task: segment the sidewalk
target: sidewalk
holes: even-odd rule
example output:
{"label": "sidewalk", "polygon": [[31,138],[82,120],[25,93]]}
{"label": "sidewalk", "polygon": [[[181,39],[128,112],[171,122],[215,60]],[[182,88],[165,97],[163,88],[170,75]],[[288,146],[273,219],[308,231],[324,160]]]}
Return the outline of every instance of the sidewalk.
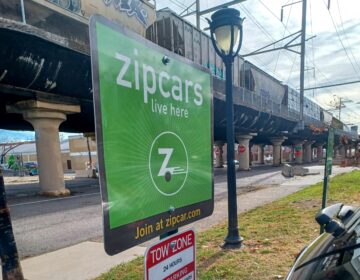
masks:
{"label": "sidewalk", "polygon": [[[73,280],[92,279],[107,271],[112,267],[121,263],[129,261],[144,254],[146,247],[153,241],[149,241],[112,257],[106,255],[101,242],[86,241],[82,243],[66,248],[42,255],[23,260],[21,263],[23,269],[24,275],[27,280],[60,280],[69,279]],[[282,182],[278,184],[273,183],[278,182],[280,177],[280,171],[274,172],[269,176],[264,177],[256,176],[257,185],[252,181],[249,186],[255,188],[250,191],[238,195],[238,212],[241,213],[286,196],[297,191],[302,188],[322,181],[323,177],[323,166],[312,166],[307,168],[312,172],[322,172],[318,175],[312,175],[281,180]],[[227,197],[223,194],[226,187],[226,181],[216,183],[215,187],[218,198],[215,204],[214,212],[212,216],[196,222],[188,226],[196,229],[197,232],[205,230],[214,225],[227,221]],[[333,176],[342,173],[346,173],[360,168],[347,167],[343,168],[334,165],[333,170]],[[249,183],[249,178],[240,178],[236,180],[238,185],[243,186]],[[266,188],[257,188],[262,184],[268,185]],[[266,177],[278,177],[274,181]]]}

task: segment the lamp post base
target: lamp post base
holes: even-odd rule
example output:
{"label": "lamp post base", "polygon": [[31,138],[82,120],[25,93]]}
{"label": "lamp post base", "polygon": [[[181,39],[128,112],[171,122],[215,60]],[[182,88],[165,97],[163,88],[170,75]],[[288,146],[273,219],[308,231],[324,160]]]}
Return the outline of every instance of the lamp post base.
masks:
{"label": "lamp post base", "polygon": [[224,239],[225,243],[222,246],[223,249],[239,249],[242,247],[242,243],[244,239],[240,236],[239,235],[238,229],[232,230],[229,229],[229,233],[227,237]]}
{"label": "lamp post base", "polygon": [[234,240],[230,241],[225,239],[225,243],[220,247],[223,249],[241,249],[243,240],[244,239],[240,237],[239,240]]}

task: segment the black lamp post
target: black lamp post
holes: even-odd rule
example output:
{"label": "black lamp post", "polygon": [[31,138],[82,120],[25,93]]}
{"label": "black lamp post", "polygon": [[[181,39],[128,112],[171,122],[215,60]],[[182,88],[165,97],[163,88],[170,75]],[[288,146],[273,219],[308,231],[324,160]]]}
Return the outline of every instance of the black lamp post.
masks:
{"label": "black lamp post", "polygon": [[[242,24],[243,20],[240,16],[240,12],[238,10],[231,8],[222,8],[214,13],[209,21],[212,43],[216,52],[222,59],[225,65],[226,71],[226,127],[227,149],[227,170],[228,192],[228,234],[225,240],[224,247],[240,247],[243,239],[239,234],[238,226],[237,213],[236,179],[234,157],[234,144],[235,146],[233,119],[233,108],[232,85],[232,64],[240,49],[242,42]],[[237,38],[239,34],[241,38]],[[237,46],[234,45],[238,42]]]}

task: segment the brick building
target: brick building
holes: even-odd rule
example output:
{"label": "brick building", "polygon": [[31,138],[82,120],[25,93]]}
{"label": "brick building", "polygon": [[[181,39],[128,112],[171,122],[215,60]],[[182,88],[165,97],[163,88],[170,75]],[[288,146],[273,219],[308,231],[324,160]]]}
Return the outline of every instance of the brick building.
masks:
{"label": "brick building", "polygon": [[[97,160],[96,143],[89,138],[79,135],[75,136],[69,136],[68,140],[63,140],[60,142],[62,163],[63,169],[66,172],[73,172],[82,173],[80,172],[89,169],[89,148],[90,150],[92,166],[95,168],[97,165]],[[36,146],[35,143],[27,143],[20,145],[8,152],[6,156],[6,162],[10,155],[18,156],[22,156],[22,160],[24,163],[29,162],[37,162]]]}

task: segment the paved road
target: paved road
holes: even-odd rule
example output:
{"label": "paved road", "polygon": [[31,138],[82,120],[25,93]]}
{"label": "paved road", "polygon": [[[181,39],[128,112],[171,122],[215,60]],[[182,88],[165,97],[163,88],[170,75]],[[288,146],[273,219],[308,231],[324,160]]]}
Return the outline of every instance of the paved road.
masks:
{"label": "paved road", "polygon": [[[71,190],[72,194],[70,197],[62,198],[46,198],[38,196],[39,188],[38,184],[26,184],[8,185],[6,188],[18,248],[21,258],[37,255],[52,251],[88,240],[99,240],[102,234],[102,224],[101,201],[98,182],[96,179],[77,179],[66,181],[66,186]],[[281,169],[268,166],[256,167],[251,171],[245,172],[237,172],[237,181],[238,193],[243,193],[260,189],[278,186],[291,179],[285,179],[281,174]],[[214,178],[215,182],[215,200],[220,201],[225,199],[227,195],[226,173],[226,169],[216,169]],[[322,170],[323,166],[311,166],[311,170]]]}

